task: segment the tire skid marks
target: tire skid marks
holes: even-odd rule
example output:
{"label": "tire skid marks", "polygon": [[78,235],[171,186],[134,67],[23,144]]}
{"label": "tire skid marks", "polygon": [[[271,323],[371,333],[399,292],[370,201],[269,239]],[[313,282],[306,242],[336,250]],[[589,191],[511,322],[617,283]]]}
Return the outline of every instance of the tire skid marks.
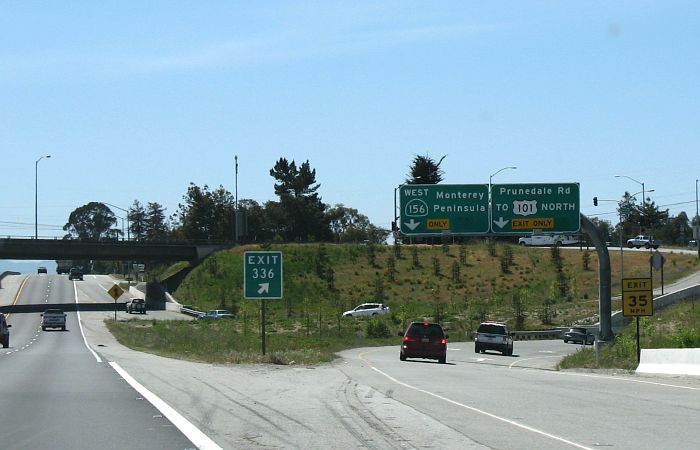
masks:
{"label": "tire skid marks", "polygon": [[[203,402],[200,396],[194,391],[176,385],[170,380],[151,373],[150,377],[190,398],[190,405],[189,410],[195,411],[199,410],[199,413],[193,413],[194,416],[204,418],[197,421],[199,426],[207,429],[209,435],[214,436],[218,434],[211,425],[213,416],[222,416],[235,418],[239,423],[244,423],[249,431],[238,436],[233,436],[227,433],[225,438],[236,442],[235,448],[256,446],[257,447],[279,447],[281,442],[284,448],[299,448],[298,443],[287,438],[296,433],[301,422],[295,420],[292,425],[286,428],[275,422],[271,419],[282,417],[294,420],[290,417],[251,398],[227,386],[215,385],[195,376],[193,379],[210,389],[219,394],[220,398],[216,403]],[[276,414],[265,416],[264,412],[257,409],[261,407],[272,411]],[[237,394],[236,398],[224,391],[223,387]],[[274,444],[270,444],[271,439],[277,442]],[[305,425],[301,424],[306,428],[313,431]],[[230,403],[234,405],[225,404]]]}
{"label": "tire skid marks", "polygon": [[[233,409],[225,409],[227,414],[234,414],[239,420],[243,420],[256,430],[266,430],[263,434],[258,433],[254,434],[248,432],[238,438],[249,443],[264,447],[270,447],[269,434],[286,447],[294,448],[298,446],[298,442],[287,439],[297,433],[300,426],[308,432],[314,432],[314,430],[302,422],[286,414],[279,410],[260,402],[228,385],[216,386],[200,378],[194,377],[197,381],[217,393],[237,407]],[[262,428],[260,422],[264,422]]]}
{"label": "tire skid marks", "polygon": [[373,398],[377,392],[373,389],[364,386],[359,387],[357,383],[347,380],[336,390],[336,400],[332,404],[324,401],[324,406],[343,427],[363,448],[378,449],[392,448],[394,449],[415,448],[398,433],[393,425],[387,423],[392,417],[380,418],[372,412],[372,406],[377,401]]}

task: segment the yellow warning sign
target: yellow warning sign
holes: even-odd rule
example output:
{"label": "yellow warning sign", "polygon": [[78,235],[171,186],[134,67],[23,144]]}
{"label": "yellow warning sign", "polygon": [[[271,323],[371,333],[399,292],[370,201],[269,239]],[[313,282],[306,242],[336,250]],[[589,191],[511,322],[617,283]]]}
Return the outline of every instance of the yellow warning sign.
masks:
{"label": "yellow warning sign", "polygon": [[108,292],[110,296],[112,296],[114,300],[117,300],[124,292],[124,291],[119,285],[115,284],[106,292]]}
{"label": "yellow warning sign", "polygon": [[428,219],[427,224],[427,228],[431,230],[450,230],[449,219]]}
{"label": "yellow warning sign", "polygon": [[653,316],[653,295],[652,282],[651,278],[629,278],[622,280],[622,298],[623,316]]}
{"label": "yellow warning sign", "polygon": [[517,230],[542,229],[552,229],[555,227],[555,223],[554,218],[512,218],[512,229]]}

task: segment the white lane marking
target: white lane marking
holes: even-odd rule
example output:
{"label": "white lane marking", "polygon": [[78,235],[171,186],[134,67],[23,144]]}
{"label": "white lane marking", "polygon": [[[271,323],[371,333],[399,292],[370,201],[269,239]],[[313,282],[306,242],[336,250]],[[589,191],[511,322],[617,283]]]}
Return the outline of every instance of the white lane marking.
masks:
{"label": "white lane marking", "polygon": [[669,387],[673,388],[691,390],[696,391],[700,391],[700,388],[696,387],[677,385],[666,383],[657,382],[645,380],[638,380],[626,377],[620,377],[591,374],[571,372],[552,371],[551,373],[562,375],[575,376],[604,379],[617,381],[624,382],[630,382],[634,383],[647,384],[664,387]]}
{"label": "white lane marking", "polygon": [[460,407],[511,425],[569,445],[584,450],[593,450],[593,449],[558,436],[546,432],[514,421],[474,407],[472,407],[440,395],[405,383],[397,379],[375,367],[363,356],[366,353],[360,353],[359,358],[369,365],[370,368],[395,383],[404,387],[420,392]]}
{"label": "white lane marking", "polygon": [[523,362],[537,359],[552,358],[558,358],[562,356],[558,355],[552,355],[550,356],[544,356],[528,358],[523,359],[519,359],[509,365],[509,369],[514,367],[517,364]]}
{"label": "white lane marking", "polygon": [[141,395],[155,407],[169,420],[200,450],[221,450],[223,449],[170,406],[132,377],[115,362],[109,362],[116,372]]}
{"label": "white lane marking", "polygon": [[[92,354],[95,358],[98,363],[103,362],[101,358],[97,354],[89,345],[85,336],[81,321],[80,311],[76,311],[77,315],[79,328],[84,341],[86,347]],[[78,300],[77,287],[75,281],[73,283],[74,291],[74,295],[76,306],[79,302]]]}

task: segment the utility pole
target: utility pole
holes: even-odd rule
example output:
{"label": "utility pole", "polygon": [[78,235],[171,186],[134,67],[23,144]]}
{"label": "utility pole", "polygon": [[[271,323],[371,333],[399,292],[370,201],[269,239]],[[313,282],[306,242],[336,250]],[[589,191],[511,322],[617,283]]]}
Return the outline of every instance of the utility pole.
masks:
{"label": "utility pole", "polygon": [[238,156],[236,155],[234,156],[235,164],[235,187],[234,210],[235,208],[234,223],[235,233],[234,240],[235,244],[238,245],[239,229],[239,222],[238,199]]}

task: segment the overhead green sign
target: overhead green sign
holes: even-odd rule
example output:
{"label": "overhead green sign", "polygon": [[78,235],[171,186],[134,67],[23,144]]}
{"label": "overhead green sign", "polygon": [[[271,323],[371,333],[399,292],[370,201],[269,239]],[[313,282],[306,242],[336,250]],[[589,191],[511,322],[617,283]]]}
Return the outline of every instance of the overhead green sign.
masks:
{"label": "overhead green sign", "polygon": [[403,235],[431,235],[447,233],[454,234],[485,234],[489,232],[488,184],[473,185],[445,185],[435,184],[425,185],[407,184],[399,187],[400,219],[399,229]]}
{"label": "overhead green sign", "polygon": [[578,183],[534,183],[532,184],[506,184],[492,185],[491,192],[492,201],[491,208],[491,228],[494,233],[521,234],[538,230],[555,233],[574,233],[580,231],[580,199]]}
{"label": "overhead green sign", "polygon": [[244,253],[244,298],[249,299],[279,299],[283,297],[283,280],[282,251],[248,251]]}

